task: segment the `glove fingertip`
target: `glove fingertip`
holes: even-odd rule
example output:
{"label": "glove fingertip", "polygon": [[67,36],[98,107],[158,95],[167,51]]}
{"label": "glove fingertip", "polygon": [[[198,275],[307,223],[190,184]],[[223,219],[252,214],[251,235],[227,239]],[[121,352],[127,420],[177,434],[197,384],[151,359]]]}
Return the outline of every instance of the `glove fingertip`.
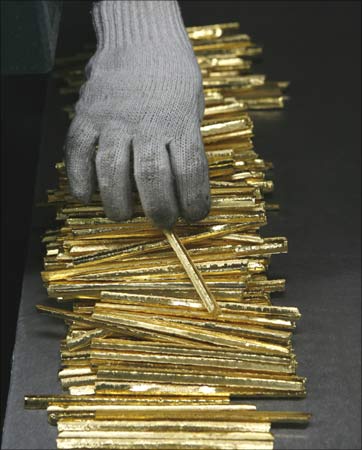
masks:
{"label": "glove fingertip", "polygon": [[84,184],[79,183],[79,180],[75,179],[72,177],[68,177],[69,183],[70,192],[72,196],[73,197],[80,202],[84,204],[89,204],[91,201],[94,190],[94,186],[84,186]]}

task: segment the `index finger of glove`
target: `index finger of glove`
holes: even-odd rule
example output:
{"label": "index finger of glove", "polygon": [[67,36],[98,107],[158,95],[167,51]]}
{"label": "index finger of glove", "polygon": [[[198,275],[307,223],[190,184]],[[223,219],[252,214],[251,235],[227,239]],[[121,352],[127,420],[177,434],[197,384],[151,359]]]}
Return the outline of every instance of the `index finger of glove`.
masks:
{"label": "index finger of glove", "polygon": [[98,133],[89,121],[83,119],[76,116],[71,123],[65,143],[66,161],[66,167],[70,190],[72,195],[81,202],[89,203],[95,186],[95,170],[94,161],[95,147],[98,136]]}

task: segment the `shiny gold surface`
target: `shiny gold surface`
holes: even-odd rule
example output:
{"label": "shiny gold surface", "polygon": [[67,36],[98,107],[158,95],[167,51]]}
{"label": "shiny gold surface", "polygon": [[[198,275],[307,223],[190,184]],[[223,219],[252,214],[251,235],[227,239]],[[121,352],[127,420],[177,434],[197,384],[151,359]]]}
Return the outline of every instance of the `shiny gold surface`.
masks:
{"label": "shiny gold surface", "polygon": [[175,438],[164,439],[160,437],[159,439],[118,439],[114,438],[108,439],[103,438],[99,439],[93,438],[57,438],[57,448],[62,449],[117,449],[121,450],[140,449],[146,448],[150,450],[156,449],[165,450],[177,449],[198,450],[207,448],[211,450],[268,450],[273,448],[273,441],[240,441],[216,439],[211,441],[206,435],[204,439],[195,439],[184,441],[184,438],[181,439]]}
{"label": "shiny gold surface", "polygon": [[198,270],[192,261],[183,245],[180,240],[174,232],[167,230],[163,230],[164,233],[170,245],[173,249],[189,277],[195,289],[199,295],[202,302],[209,313],[214,317],[218,315],[220,310],[218,305],[213,295],[201,276]]}
{"label": "shiny gold surface", "polygon": [[225,422],[219,421],[212,422],[208,421],[166,420],[163,421],[159,420],[145,421],[139,420],[135,421],[119,420],[92,420],[80,421],[63,419],[58,422],[58,432],[81,431],[104,431],[108,430],[127,431],[134,431],[138,430],[149,431],[184,431],[199,432],[203,431],[210,432],[241,432],[268,433],[271,429],[269,422],[235,422],[229,421]]}
{"label": "shiny gold surface", "polygon": [[[310,415],[304,413],[287,411],[283,412],[271,411],[258,411],[254,408],[247,405],[215,405],[211,408],[207,405],[193,407],[193,405],[187,406],[182,405],[178,406],[146,406],[130,406],[126,408],[112,411],[102,410],[96,412],[96,419],[103,419],[115,418],[120,419],[143,419],[148,418],[153,420],[175,418],[192,418],[196,421],[207,417],[211,420],[234,420],[279,423],[291,423],[306,424],[310,419]],[[199,411],[197,415],[194,412]]]}

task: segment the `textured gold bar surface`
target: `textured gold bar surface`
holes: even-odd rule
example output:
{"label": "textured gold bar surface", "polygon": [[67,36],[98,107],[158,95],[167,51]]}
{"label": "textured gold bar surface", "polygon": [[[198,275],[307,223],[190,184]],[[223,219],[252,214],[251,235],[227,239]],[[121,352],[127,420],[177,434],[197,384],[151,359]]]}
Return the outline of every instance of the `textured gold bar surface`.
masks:
{"label": "textured gold bar surface", "polygon": [[165,440],[175,438],[181,441],[186,441],[202,439],[218,440],[257,441],[273,441],[273,437],[271,433],[261,433],[229,431],[218,432],[216,431],[208,431],[208,433],[191,431],[178,431],[176,435],[174,431],[144,431],[140,429],[136,431],[63,431],[59,433],[59,438],[85,438],[90,439],[94,438],[101,439],[134,439],[157,440],[155,439]]}
{"label": "textured gold bar surface", "polygon": [[196,450],[203,450],[206,448],[210,450],[269,450],[273,449],[273,441],[247,441],[215,440],[210,441],[206,436],[204,439],[195,439],[186,442],[177,438],[171,439],[155,439],[151,440],[137,439],[118,439],[114,438],[110,439],[82,438],[57,438],[57,448],[62,449],[95,449],[128,450],[138,450],[147,448],[149,450],[171,450],[175,449]]}
{"label": "textured gold bar surface", "polygon": [[[228,409],[223,409],[205,410],[197,416],[193,413],[193,419],[197,421],[197,417],[201,419],[206,417],[210,420],[231,420],[248,421],[278,423],[305,424],[310,420],[310,415],[304,413],[288,411],[279,412],[277,411],[262,411],[232,408]],[[96,419],[108,419],[112,418],[121,419],[143,419],[148,418],[152,420],[157,419],[183,418],[192,419],[192,411],[180,409],[178,412],[175,408],[168,411],[152,407],[129,410],[96,411]],[[229,405],[233,407],[238,405]],[[170,417],[166,417],[168,413]]]}
{"label": "textured gold bar surface", "polygon": [[166,420],[162,421],[158,420],[145,421],[139,420],[135,421],[119,420],[72,420],[63,419],[58,421],[58,431],[101,431],[105,430],[130,431],[135,431],[139,430],[148,431],[178,431],[207,432],[211,431],[218,432],[229,432],[227,431],[240,432],[268,433],[271,427],[269,422],[237,422],[208,421]]}
{"label": "textured gold bar surface", "polygon": [[197,268],[193,263],[186,250],[177,236],[173,231],[163,230],[164,233],[168,241],[175,252],[199,295],[202,302],[209,313],[214,317],[218,316],[220,309],[213,295],[205,283]]}

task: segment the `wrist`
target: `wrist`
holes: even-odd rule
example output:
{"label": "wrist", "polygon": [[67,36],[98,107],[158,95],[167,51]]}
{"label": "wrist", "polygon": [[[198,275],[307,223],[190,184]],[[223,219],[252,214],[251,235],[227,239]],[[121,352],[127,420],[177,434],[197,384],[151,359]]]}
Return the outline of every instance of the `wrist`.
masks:
{"label": "wrist", "polygon": [[184,26],[180,10],[176,0],[102,0],[94,3],[92,13],[94,26],[97,38],[97,50],[123,48],[127,46],[139,45],[168,44],[185,48],[189,50],[192,48],[191,44]]}

